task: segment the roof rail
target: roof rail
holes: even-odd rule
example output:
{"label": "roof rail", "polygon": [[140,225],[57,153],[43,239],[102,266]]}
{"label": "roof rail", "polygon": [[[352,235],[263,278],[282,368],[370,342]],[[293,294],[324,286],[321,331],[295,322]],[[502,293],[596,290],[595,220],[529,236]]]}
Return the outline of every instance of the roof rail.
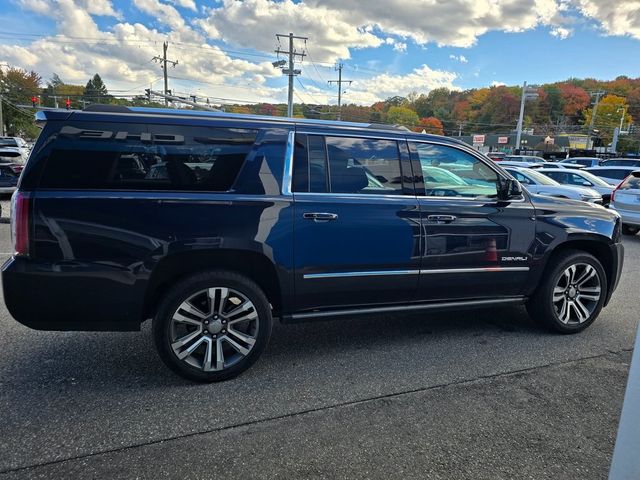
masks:
{"label": "roof rail", "polygon": [[121,105],[105,104],[101,104],[95,103],[97,104],[92,104],[86,107],[83,111],[92,112],[103,112],[124,113],[131,113],[132,111],[126,106]]}

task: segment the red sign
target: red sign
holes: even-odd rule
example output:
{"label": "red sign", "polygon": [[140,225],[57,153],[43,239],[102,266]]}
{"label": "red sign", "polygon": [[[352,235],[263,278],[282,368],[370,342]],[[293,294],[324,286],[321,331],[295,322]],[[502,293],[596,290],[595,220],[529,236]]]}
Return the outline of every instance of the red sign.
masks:
{"label": "red sign", "polygon": [[473,135],[473,144],[476,144],[483,145],[485,141],[485,135]]}
{"label": "red sign", "polygon": [[499,137],[498,138],[498,144],[508,144],[509,137],[503,136]]}

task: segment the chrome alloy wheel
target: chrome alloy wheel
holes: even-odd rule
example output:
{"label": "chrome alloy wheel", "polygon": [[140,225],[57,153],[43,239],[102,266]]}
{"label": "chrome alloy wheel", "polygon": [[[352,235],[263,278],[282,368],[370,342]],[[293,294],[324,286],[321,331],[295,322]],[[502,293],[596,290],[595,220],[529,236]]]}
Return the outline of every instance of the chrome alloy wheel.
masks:
{"label": "chrome alloy wheel", "polygon": [[558,318],[562,323],[574,325],[583,323],[589,319],[596,308],[601,296],[601,280],[596,269],[592,265],[585,263],[576,263],[566,268],[559,278],[553,292],[553,303]]}
{"label": "chrome alloy wheel", "polygon": [[181,303],[171,318],[170,333],[171,347],[177,358],[203,371],[221,371],[236,364],[250,353],[257,339],[259,320],[256,309],[251,301],[239,291],[225,287],[211,287],[194,294]]}

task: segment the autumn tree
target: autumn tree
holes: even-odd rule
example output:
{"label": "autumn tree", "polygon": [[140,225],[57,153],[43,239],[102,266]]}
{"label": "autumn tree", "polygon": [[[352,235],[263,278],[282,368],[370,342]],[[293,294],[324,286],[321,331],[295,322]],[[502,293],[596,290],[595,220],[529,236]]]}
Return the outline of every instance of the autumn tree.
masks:
{"label": "autumn tree", "polygon": [[416,112],[408,108],[404,107],[397,106],[393,106],[388,109],[387,115],[387,120],[390,124],[406,126],[406,127],[411,128],[415,127],[418,122],[418,116]]}
{"label": "autumn tree", "polygon": [[81,98],[84,93],[84,87],[80,85],[65,84],[60,77],[54,73],[42,92],[42,106],[53,107],[56,105],[56,96],[58,106],[63,107],[67,98],[71,101],[71,108],[82,108]]}
{"label": "autumn tree", "polygon": [[4,131],[10,135],[25,136],[29,138],[34,138],[39,131],[33,120],[33,111],[23,109],[18,105],[30,105],[32,97],[40,95],[40,87],[41,79],[40,75],[33,71],[28,71],[18,68],[10,68],[5,71],[0,69],[0,91],[3,97],[3,115]]}
{"label": "autumn tree", "polygon": [[575,118],[579,113],[589,105],[590,101],[590,95],[584,88],[568,83],[564,83],[558,85],[563,104],[563,108],[562,110],[564,115]]}
{"label": "autumn tree", "polygon": [[[612,95],[606,95],[599,102],[593,125],[595,130],[598,130],[600,137],[605,145],[612,141],[614,128],[619,127],[623,114],[624,118],[623,124],[631,121],[631,116],[627,113],[628,109],[627,100],[623,97]],[[584,125],[590,125],[593,113],[593,107],[584,111]]]}
{"label": "autumn tree", "polygon": [[427,133],[439,135],[444,135],[444,128],[442,122],[438,118],[432,117],[425,117],[420,119],[414,131],[418,132],[422,132],[423,130]]}

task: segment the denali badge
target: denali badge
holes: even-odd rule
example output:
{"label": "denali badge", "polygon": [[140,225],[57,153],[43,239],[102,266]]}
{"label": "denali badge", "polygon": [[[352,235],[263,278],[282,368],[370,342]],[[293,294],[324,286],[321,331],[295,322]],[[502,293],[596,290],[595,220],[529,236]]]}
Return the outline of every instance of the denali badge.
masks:
{"label": "denali badge", "polygon": [[505,257],[501,257],[501,261],[505,262],[508,261],[528,261],[528,259],[527,257],[519,256],[503,256]]}

